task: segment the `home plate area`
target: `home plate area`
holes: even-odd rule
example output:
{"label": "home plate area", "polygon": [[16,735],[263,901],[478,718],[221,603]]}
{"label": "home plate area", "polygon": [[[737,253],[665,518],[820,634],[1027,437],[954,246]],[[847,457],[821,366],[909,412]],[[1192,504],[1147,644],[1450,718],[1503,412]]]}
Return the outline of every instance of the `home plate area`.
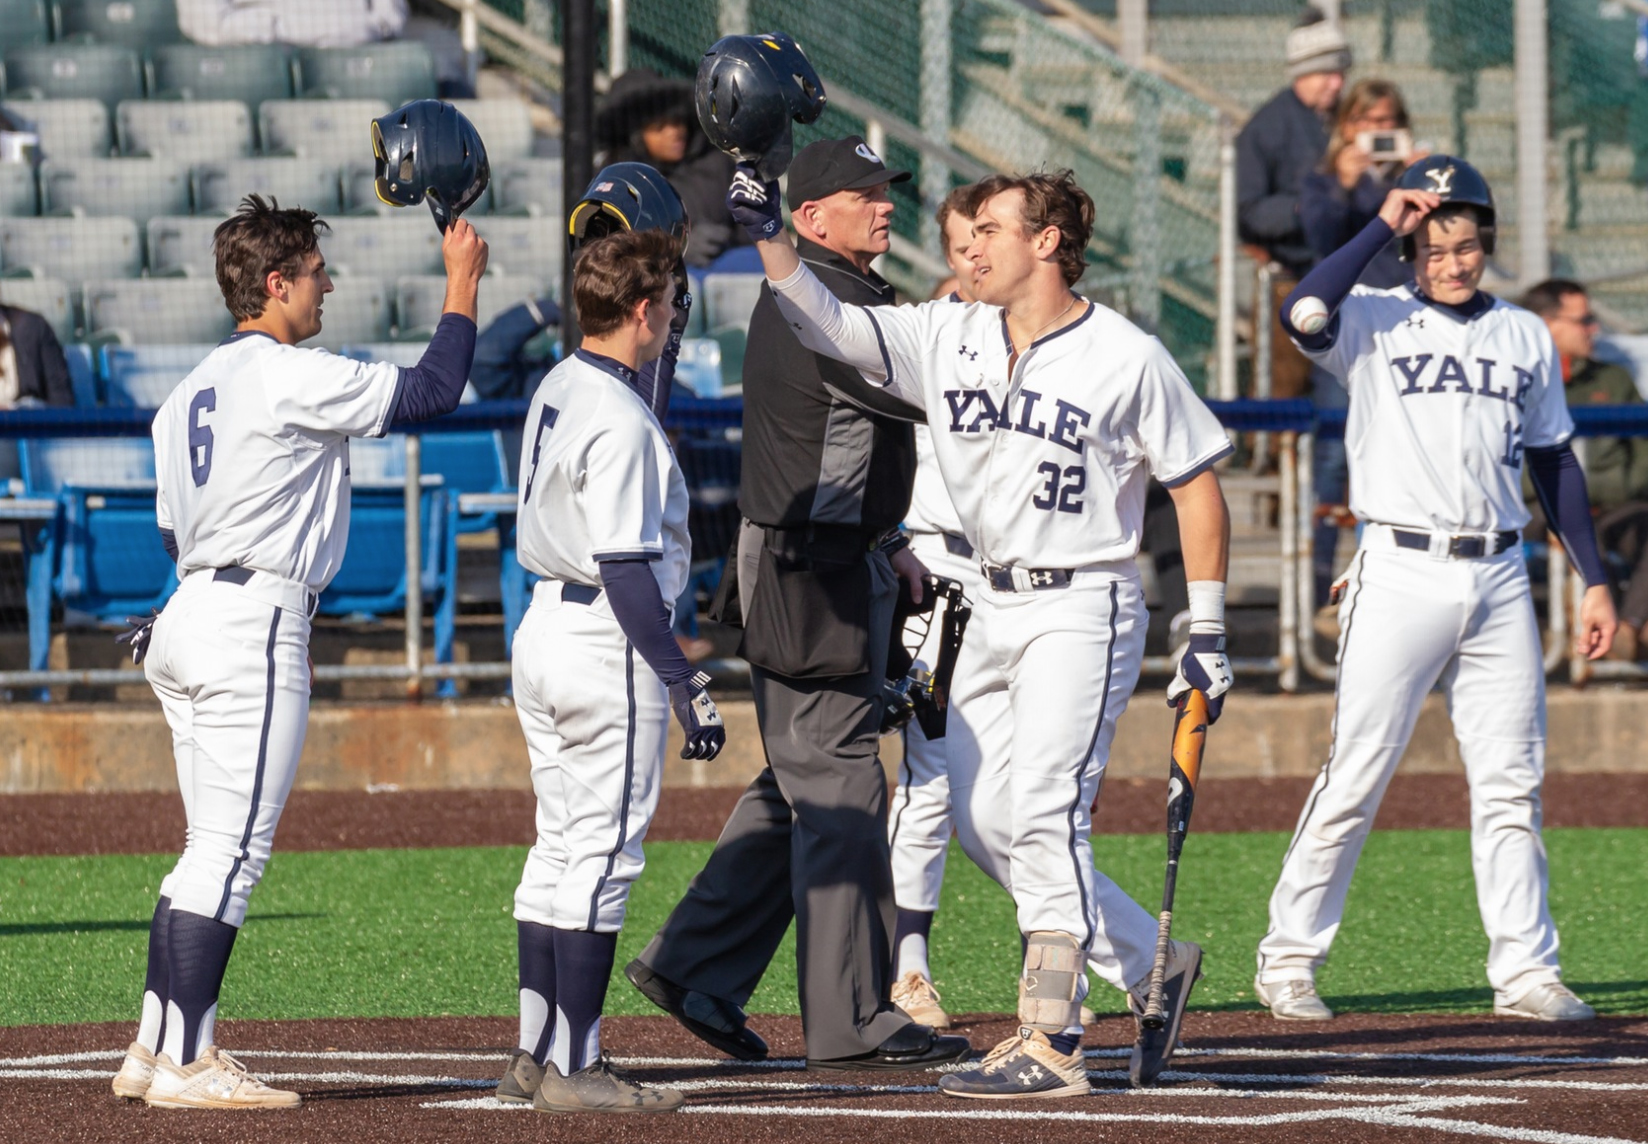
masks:
{"label": "home plate area", "polygon": [[[686,1091],[685,1112],[672,1116],[548,1115],[497,1101],[491,1093],[505,1064],[512,1023],[494,1019],[223,1022],[221,1041],[261,1079],[302,1092],[305,1106],[290,1113],[184,1113],[155,1110],[113,1098],[108,1087],[130,1031],[109,1025],[0,1030],[0,1139],[39,1142],[54,1140],[347,1140],[351,1144],[393,1141],[558,1139],[644,1141],[677,1144],[687,1135],[704,1140],[997,1141],[1055,1132],[1072,1140],[1162,1140],[1162,1129],[1184,1129],[1198,1141],[1440,1140],[1467,1137],[1566,1144],[1593,1141],[1648,1141],[1648,1020],[1612,1019],[1565,1027],[1457,1016],[1346,1017],[1318,1026],[1285,1025],[1255,1013],[1190,1014],[1181,1049],[1156,1087],[1133,1091],[1127,1080],[1128,1019],[1105,1019],[1086,1039],[1093,1096],[1083,1099],[975,1103],[940,1095],[938,1073],[855,1073],[807,1071],[796,1018],[755,1017],[775,1051],[771,1060],[750,1065],[719,1057],[664,1018],[614,1018],[605,1024],[605,1044],[614,1064],[643,1081]],[[958,1025],[981,1052],[1012,1031],[1007,1019],[981,1016]]]}

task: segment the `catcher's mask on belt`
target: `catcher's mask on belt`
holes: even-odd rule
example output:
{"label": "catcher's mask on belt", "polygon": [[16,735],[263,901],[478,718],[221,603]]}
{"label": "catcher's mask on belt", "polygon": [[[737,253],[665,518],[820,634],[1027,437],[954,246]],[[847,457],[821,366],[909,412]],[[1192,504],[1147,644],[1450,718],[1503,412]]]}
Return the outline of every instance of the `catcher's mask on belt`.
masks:
{"label": "catcher's mask on belt", "polygon": [[457,109],[437,99],[420,99],[407,104],[388,115],[372,120],[371,130],[376,173],[375,190],[381,202],[402,208],[427,201],[438,228],[444,233],[461,214],[480,199],[489,182],[490,172],[485,146],[473,124]]}
{"label": "catcher's mask on belt", "polygon": [[791,122],[812,123],[822,114],[826,100],[824,88],[815,70],[794,40],[782,33],[726,36],[711,46],[701,61],[695,81],[694,101],[700,123],[712,144],[742,163],[754,163],[762,179],[775,180],[787,169],[793,150]]}
{"label": "catcher's mask on belt", "polygon": [[[882,691],[882,735],[900,729],[914,719],[928,740],[937,740],[945,736],[950,685],[956,661],[972,609],[959,582],[930,574],[925,578],[922,604],[913,604],[902,584],[894,618],[885,682]],[[926,640],[942,603],[941,637],[936,662],[925,666],[916,664],[915,654]],[[925,623],[909,624],[918,617],[925,617]],[[905,641],[914,636],[914,650]]]}

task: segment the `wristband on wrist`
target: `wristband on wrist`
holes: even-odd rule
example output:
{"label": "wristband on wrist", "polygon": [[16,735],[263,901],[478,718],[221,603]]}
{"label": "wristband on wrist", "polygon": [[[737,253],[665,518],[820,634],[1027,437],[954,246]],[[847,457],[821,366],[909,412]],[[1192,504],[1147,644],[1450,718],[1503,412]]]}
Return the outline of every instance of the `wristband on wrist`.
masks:
{"label": "wristband on wrist", "polygon": [[1194,633],[1223,633],[1225,629],[1225,613],[1226,583],[1219,581],[1191,581],[1187,585],[1189,611],[1191,620],[1190,631]]}

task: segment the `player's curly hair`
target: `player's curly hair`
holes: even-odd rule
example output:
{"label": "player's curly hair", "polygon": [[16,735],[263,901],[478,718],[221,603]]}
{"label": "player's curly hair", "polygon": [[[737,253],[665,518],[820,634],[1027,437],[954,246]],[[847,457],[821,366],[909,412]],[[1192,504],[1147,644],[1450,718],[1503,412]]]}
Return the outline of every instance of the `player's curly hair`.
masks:
{"label": "player's curly hair", "polygon": [[644,300],[659,301],[674,278],[674,271],[682,255],[682,243],[660,229],[616,231],[582,247],[576,257],[573,274],[573,293],[579,329],[587,336],[602,336],[620,328],[638,303]]}
{"label": "player's curly hair", "polygon": [[265,284],[268,273],[277,272],[289,280],[301,277],[311,256],[319,252],[319,235],[330,228],[315,212],[302,208],[279,208],[277,199],[251,194],[242,199],[238,211],[214,230],[213,245],[217,280],[229,313],[239,322],[262,316],[269,296]]}
{"label": "player's curly hair", "polygon": [[1085,250],[1092,234],[1096,207],[1091,197],[1076,183],[1073,171],[1065,169],[1054,172],[1037,172],[1015,176],[994,174],[974,184],[965,209],[970,216],[976,216],[988,200],[1003,193],[1016,190],[1023,193],[1022,223],[1025,236],[1034,235],[1051,226],[1060,230],[1057,258],[1067,285],[1074,286],[1086,271]]}

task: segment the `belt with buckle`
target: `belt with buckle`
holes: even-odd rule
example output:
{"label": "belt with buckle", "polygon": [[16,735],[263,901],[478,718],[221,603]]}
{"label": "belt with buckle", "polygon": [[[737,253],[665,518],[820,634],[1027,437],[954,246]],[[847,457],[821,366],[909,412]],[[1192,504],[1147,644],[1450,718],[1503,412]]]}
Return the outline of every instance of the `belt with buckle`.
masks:
{"label": "belt with buckle", "polygon": [[[1517,531],[1502,531],[1490,535],[1476,534],[1447,537],[1446,555],[1451,558],[1471,559],[1500,554],[1516,545],[1521,540]],[[1427,552],[1431,550],[1432,534],[1392,527],[1391,532],[1396,547]]]}
{"label": "belt with buckle", "polygon": [[971,559],[975,553],[973,548],[964,536],[946,532],[941,532],[947,550],[951,555],[964,559]]}
{"label": "belt with buckle", "polygon": [[[1020,569],[983,562],[980,571],[993,590],[1003,592],[1035,591],[1065,588],[1072,584],[1073,569]],[[1015,570],[1023,575],[1025,582],[1022,586],[1015,582]]]}

